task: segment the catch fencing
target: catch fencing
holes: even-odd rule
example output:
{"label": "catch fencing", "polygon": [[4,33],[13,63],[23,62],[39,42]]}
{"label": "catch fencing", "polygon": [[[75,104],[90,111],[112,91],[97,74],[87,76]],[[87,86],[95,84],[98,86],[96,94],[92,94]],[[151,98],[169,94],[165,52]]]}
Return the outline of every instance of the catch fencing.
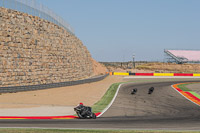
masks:
{"label": "catch fencing", "polygon": [[74,34],[74,30],[73,29],[66,21],[51,10],[47,7],[43,5],[36,2],[36,0],[0,0],[0,7],[2,7],[19,11],[20,12],[26,13],[30,15],[37,16],[41,18],[51,22],[66,29],[66,30],[72,34]]}
{"label": "catch fencing", "polygon": [[25,86],[21,86],[5,87],[0,87],[0,93],[13,93],[20,92],[29,91],[40,90],[54,88],[69,86],[77,85],[82,84],[96,82],[102,80],[108,76],[108,74],[104,75],[99,76],[86,79],[75,81],[62,82],[58,83],[47,84],[35,85]]}

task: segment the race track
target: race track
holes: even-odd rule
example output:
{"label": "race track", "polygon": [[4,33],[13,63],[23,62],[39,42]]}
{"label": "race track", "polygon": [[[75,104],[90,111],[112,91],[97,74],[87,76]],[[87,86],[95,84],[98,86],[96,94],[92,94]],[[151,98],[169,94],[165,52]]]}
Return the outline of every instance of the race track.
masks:
{"label": "race track", "polygon": [[[135,84],[131,83],[123,85],[120,89],[118,95],[113,104],[101,117],[95,120],[82,120],[78,119],[68,120],[0,120],[0,127],[30,127],[53,128],[75,128],[110,129],[151,129],[174,130],[200,130],[200,107],[187,100],[171,87],[171,85],[177,83],[182,83],[177,81],[175,82],[164,82],[140,84]],[[150,96],[148,93],[148,89],[153,86],[155,88],[154,92]],[[133,88],[137,88],[139,91],[134,95],[129,94]],[[189,82],[188,80],[184,82]]]}

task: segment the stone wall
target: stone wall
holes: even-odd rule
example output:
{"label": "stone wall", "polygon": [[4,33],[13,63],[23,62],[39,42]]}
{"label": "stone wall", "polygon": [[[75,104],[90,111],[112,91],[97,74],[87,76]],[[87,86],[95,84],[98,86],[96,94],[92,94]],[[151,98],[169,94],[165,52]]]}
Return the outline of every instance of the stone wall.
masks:
{"label": "stone wall", "polygon": [[8,9],[0,8],[0,87],[18,86],[31,85],[54,83],[79,80],[90,77],[93,73],[92,63],[91,60],[91,56],[88,50],[76,36],[72,35],[64,29],[52,23],[34,16]]}

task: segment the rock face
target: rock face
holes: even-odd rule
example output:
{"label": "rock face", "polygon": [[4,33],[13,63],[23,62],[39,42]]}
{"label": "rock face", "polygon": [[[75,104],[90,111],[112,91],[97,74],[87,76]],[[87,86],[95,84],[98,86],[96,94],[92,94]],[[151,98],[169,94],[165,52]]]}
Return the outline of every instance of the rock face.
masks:
{"label": "rock face", "polygon": [[87,78],[93,74],[93,69],[92,65],[91,56],[87,49],[77,37],[71,34],[64,29],[52,23],[37,17],[15,11],[10,9],[0,8],[0,87],[16,86],[33,85],[53,83],[61,82],[78,80],[82,79]]}

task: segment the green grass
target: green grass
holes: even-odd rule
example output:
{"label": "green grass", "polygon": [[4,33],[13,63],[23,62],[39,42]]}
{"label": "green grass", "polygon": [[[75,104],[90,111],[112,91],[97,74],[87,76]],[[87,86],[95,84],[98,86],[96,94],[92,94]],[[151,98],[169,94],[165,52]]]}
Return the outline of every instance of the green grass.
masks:
{"label": "green grass", "polygon": [[191,92],[190,93],[198,98],[200,98],[200,95],[195,92],[194,92],[187,88],[187,85],[193,84],[195,83],[189,83],[187,84],[183,84],[176,86],[179,88],[183,91],[187,92]]}
{"label": "green grass", "polygon": [[191,83],[187,84],[183,84],[176,86],[179,88],[183,91],[185,91],[190,92],[190,91],[186,86],[190,84],[193,84]]}
{"label": "green grass", "polygon": [[116,92],[118,87],[121,83],[115,83],[111,85],[105,94],[101,99],[102,100],[100,100],[92,106],[92,109],[94,113],[102,112],[110,103],[112,100]]}
{"label": "green grass", "polygon": [[84,130],[78,129],[80,130],[66,129],[0,129],[0,133],[200,133],[200,131],[164,131],[160,130],[160,131],[142,130]]}
{"label": "green grass", "polygon": [[195,96],[200,99],[200,95],[195,92],[189,92]]}
{"label": "green grass", "polygon": [[195,93],[194,92],[187,88],[187,86],[191,84],[196,84],[194,83],[188,83],[186,84],[181,84],[176,87],[180,88],[182,91],[191,92],[189,93],[194,93],[195,95],[199,95]]}

